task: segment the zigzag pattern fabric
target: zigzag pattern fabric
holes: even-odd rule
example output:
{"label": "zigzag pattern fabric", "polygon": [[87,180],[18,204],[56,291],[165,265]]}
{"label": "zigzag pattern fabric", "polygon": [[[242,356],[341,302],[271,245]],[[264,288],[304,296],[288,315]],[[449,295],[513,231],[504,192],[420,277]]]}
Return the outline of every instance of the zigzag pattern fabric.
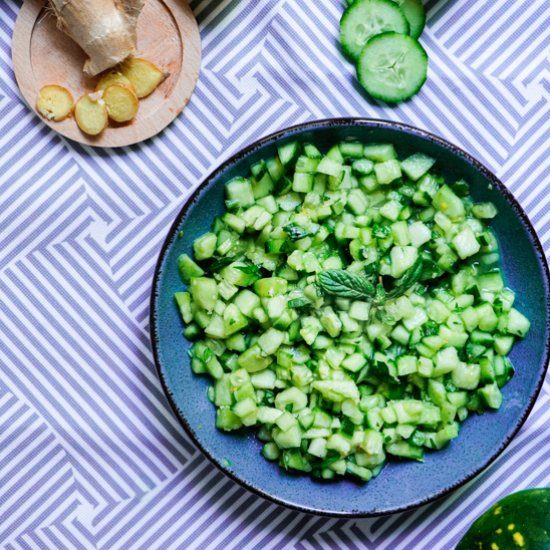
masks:
{"label": "zigzag pattern fabric", "polygon": [[550,58],[550,11],[547,0],[428,0],[428,24],[421,39],[430,57],[429,80],[413,101],[393,107],[367,101],[355,83],[353,67],[344,60],[337,46],[338,21],[344,6],[337,0],[195,0],[191,3],[201,28],[204,57],[199,85],[184,113],[157,138],[120,150],[97,150],[66,141],[47,128],[21,101],[11,67],[11,36],[21,0],[1,0],[0,7],[0,547],[7,549],[334,549],[452,549],[471,521],[499,497],[521,488],[550,485],[550,379],[521,433],[489,469],[447,498],[405,514],[361,521],[320,518],[285,510],[245,491],[212,467],[186,437],[167,404],[153,364],[148,331],[149,296],[154,265],[167,230],[186,198],[205,176],[236,150],[267,133],[308,120],[347,115],[397,120],[429,130],[461,146],[496,172],[527,210],[545,246],[550,252]]}

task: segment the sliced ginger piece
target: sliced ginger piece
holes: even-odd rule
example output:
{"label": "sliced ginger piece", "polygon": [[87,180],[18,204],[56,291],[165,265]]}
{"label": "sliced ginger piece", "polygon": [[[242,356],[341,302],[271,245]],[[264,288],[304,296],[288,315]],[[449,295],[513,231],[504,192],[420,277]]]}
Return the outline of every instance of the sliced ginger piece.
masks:
{"label": "sliced ginger piece", "polygon": [[45,85],[40,89],[37,100],[36,107],[38,112],[46,119],[58,122],[64,119],[71,114],[74,103],[73,95],[65,88],[59,85]]}
{"label": "sliced ginger piece", "polygon": [[139,105],[139,101],[133,90],[129,87],[118,84],[113,84],[105,89],[103,95],[103,99],[105,103],[109,117],[116,122],[127,122],[134,118],[138,110]]}
{"label": "sliced ginger piece", "polygon": [[99,134],[107,127],[108,121],[108,114],[106,104],[102,97],[104,92],[100,91],[83,95],[77,102],[75,108],[75,119],[80,129],[86,134],[94,136]]}
{"label": "sliced ginger piece", "polygon": [[132,84],[138,98],[142,98],[147,96],[153,92],[158,86],[168,75],[151,62],[147,60],[139,58],[130,58],[120,65],[120,69],[124,76],[128,78]]}
{"label": "sliced ginger piece", "polygon": [[96,91],[102,90],[106,90],[110,86],[116,84],[120,84],[129,88],[133,90],[133,86],[129,79],[125,76],[119,71],[112,70],[105,73],[101,76],[96,86]]}

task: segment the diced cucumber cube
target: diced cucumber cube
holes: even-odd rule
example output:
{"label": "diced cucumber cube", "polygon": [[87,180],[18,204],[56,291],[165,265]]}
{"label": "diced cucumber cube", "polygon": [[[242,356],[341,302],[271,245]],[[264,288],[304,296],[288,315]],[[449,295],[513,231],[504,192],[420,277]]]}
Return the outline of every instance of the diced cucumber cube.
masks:
{"label": "diced cucumber cube", "polygon": [[276,182],[283,178],[284,174],[284,167],[278,156],[269,158],[265,161],[267,170],[272,180]]}
{"label": "diced cucumber cube", "polygon": [[341,142],[339,145],[340,151],[345,159],[346,158],[361,159],[364,154],[364,147],[362,143],[358,142]]}
{"label": "diced cucumber cube", "polygon": [[415,153],[400,163],[403,171],[411,180],[416,181],[419,179],[429,171],[435,163],[434,159],[422,153]]}
{"label": "diced cucumber cube", "polygon": [[353,399],[358,401],[360,396],[357,386],[353,381],[343,380],[320,380],[312,383],[312,387],[320,393],[327,400],[335,402],[341,402],[346,399]]}
{"label": "diced cucumber cube", "polygon": [[509,354],[511,350],[515,340],[513,336],[505,336],[502,335],[495,337],[494,344],[494,348],[497,353],[502,356],[505,356]]}
{"label": "diced cucumber cube", "polygon": [[252,398],[247,398],[234,404],[232,408],[233,411],[241,420],[245,417],[255,412],[258,410],[257,406],[255,402]]}
{"label": "diced cucumber cube", "polygon": [[340,319],[331,307],[327,307],[322,310],[320,318],[320,322],[323,327],[328,333],[332,338],[336,338],[340,333],[342,329],[342,323]]}
{"label": "diced cucumber cube", "polygon": [[451,372],[458,366],[459,362],[457,351],[454,347],[447,347],[436,353],[435,359],[435,368],[433,372],[433,376],[436,377],[441,376],[447,373]]}
{"label": "diced cucumber cube", "polygon": [[365,366],[367,362],[366,358],[362,355],[358,353],[353,354],[348,356],[342,361],[341,366],[347,370],[353,372],[357,372]]}
{"label": "diced cucumber cube", "polygon": [[187,324],[191,323],[193,320],[193,311],[191,299],[191,295],[187,292],[176,292],[174,295],[175,300],[177,305],[183,321]]}
{"label": "diced cucumber cube", "polygon": [[490,202],[484,203],[477,203],[472,206],[472,213],[476,218],[483,219],[491,219],[495,217],[498,212],[494,204]]}
{"label": "diced cucumber cube", "polygon": [[242,423],[239,417],[229,408],[218,408],[216,416],[216,427],[221,430],[228,431],[236,430],[242,427]]}
{"label": "diced cucumber cube", "polygon": [[456,368],[452,372],[452,381],[457,388],[468,390],[472,390],[476,389],[480,381],[480,366],[477,364],[467,364],[460,361]]}
{"label": "diced cucumber cube", "polygon": [[508,314],[508,320],[506,328],[507,332],[514,335],[524,338],[528,332],[530,327],[530,321],[524,315],[514,308],[512,308]]}
{"label": "diced cucumber cube", "polygon": [[352,164],[352,170],[359,175],[363,176],[372,173],[374,167],[374,163],[366,158],[355,160]]}
{"label": "diced cucumber cube", "polygon": [[213,233],[207,233],[194,241],[193,245],[194,255],[197,260],[204,260],[212,257],[216,249],[217,243],[217,236]]}
{"label": "diced cucumber cube", "polygon": [[434,365],[432,360],[428,358],[424,357],[419,357],[417,361],[417,370],[420,376],[427,378],[429,378],[433,376]]}
{"label": "diced cucumber cube", "polygon": [[401,177],[402,176],[401,167],[399,161],[395,159],[391,159],[381,163],[377,163],[374,165],[374,169],[377,180],[379,184],[384,185],[388,184]]}
{"label": "diced cucumber cube", "polygon": [[306,143],[305,145],[304,143],[304,152],[306,156],[312,159],[321,159],[322,155],[318,148],[314,145],[310,143]]}
{"label": "diced cucumber cube", "polygon": [[291,406],[292,414],[307,408],[308,398],[306,394],[296,387],[291,387],[277,394],[275,401],[275,406],[281,410],[285,410]]}
{"label": "diced cucumber cube", "polygon": [[272,363],[273,359],[270,357],[264,355],[261,349],[258,345],[254,345],[239,356],[238,365],[246,370],[247,372],[252,373],[260,371],[268,367]]}
{"label": "diced cucumber cube", "polygon": [[433,199],[433,206],[439,211],[444,214],[450,219],[454,221],[464,218],[465,214],[465,209],[463,201],[455,194],[449,186],[443,185],[436,193]]}
{"label": "diced cucumber cube", "polygon": [[492,306],[488,303],[484,303],[474,308],[477,314],[478,320],[478,327],[483,331],[487,331],[492,332],[497,326],[498,318],[494,311]]}
{"label": "diced cucumber cube", "polygon": [[396,341],[400,344],[404,346],[408,345],[410,338],[410,333],[403,325],[399,324],[395,326],[395,327],[391,333],[391,338]]}
{"label": "diced cucumber cube", "polygon": [[233,302],[245,316],[251,317],[254,310],[259,307],[261,303],[259,297],[254,293],[247,289],[243,289],[237,294],[233,300]]}
{"label": "diced cucumber cube", "polygon": [[480,291],[484,291],[497,292],[504,289],[504,284],[500,270],[495,272],[487,273],[482,274],[477,277],[477,281]]}
{"label": "diced cucumber cube", "polygon": [[327,440],[326,446],[327,450],[333,450],[339,453],[343,457],[347,456],[351,450],[351,445],[350,441],[338,433],[333,433]]}
{"label": "diced cucumber cube", "polygon": [[424,244],[430,241],[432,237],[430,228],[420,221],[418,221],[409,225],[408,230],[411,244],[418,248]]}
{"label": "diced cucumber cube", "polygon": [[319,333],[323,328],[319,320],[315,317],[309,316],[305,316],[301,321],[302,327],[300,331],[300,334],[304,340],[308,345],[312,345]]}
{"label": "diced cucumber cube", "polygon": [[252,187],[254,198],[256,201],[261,198],[269,196],[273,191],[274,187],[274,183],[269,173],[265,172],[262,177],[258,180],[252,182]]}
{"label": "diced cucumber cube", "polygon": [[393,145],[391,144],[369,144],[364,146],[363,151],[364,157],[372,161],[379,162],[383,162],[392,159],[397,159],[397,154]]}
{"label": "diced cucumber cube", "polygon": [[467,227],[462,230],[452,239],[452,243],[458,255],[461,259],[465,259],[476,254],[480,249],[480,245],[474,233],[470,227]]}
{"label": "diced cucumber cube", "polygon": [[343,165],[339,162],[331,159],[325,156],[319,163],[316,169],[317,173],[324,174],[330,176],[336,177],[340,177],[343,169]]}
{"label": "diced cucumber cube", "polygon": [[327,158],[337,162],[341,164],[343,164],[345,159],[344,158],[340,150],[339,145],[333,145],[329,150],[326,155]]}
{"label": "diced cucumber cube", "polygon": [[300,146],[298,142],[290,142],[278,146],[278,155],[281,162],[285,167],[290,164],[299,156]]}
{"label": "diced cucumber cube", "polygon": [[217,284],[214,279],[203,277],[198,277],[191,280],[190,289],[194,302],[201,308],[209,312],[213,310],[218,299],[218,293]]}
{"label": "diced cucumber cube", "polygon": [[186,254],[181,254],[177,260],[178,270],[181,278],[185,283],[189,283],[191,279],[196,277],[200,277],[204,274],[204,270],[199,266]]}
{"label": "diced cucumber cube", "polygon": [[285,338],[285,334],[282,332],[273,328],[270,328],[264,333],[259,337],[257,343],[262,350],[266,355],[271,355],[275,353],[279,348],[283,342]]}
{"label": "diced cucumber cube", "polygon": [[271,297],[280,295],[285,294],[288,286],[288,282],[286,279],[279,277],[272,277],[268,278],[264,278],[257,280],[254,284],[254,289],[259,296],[264,297]]}
{"label": "diced cucumber cube", "polygon": [[390,200],[385,203],[381,208],[380,206],[379,212],[383,217],[392,221],[396,221],[399,217],[400,212],[402,211],[402,205],[396,200]]}
{"label": "diced cucumber cube", "polygon": [[268,460],[273,461],[279,458],[281,453],[279,447],[272,441],[265,443],[262,449],[262,455]]}
{"label": "diced cucumber cube", "polygon": [[359,189],[354,189],[349,193],[348,198],[348,207],[354,214],[358,216],[365,213],[369,204],[366,195]]}
{"label": "diced cucumber cube", "polygon": [[326,439],[322,438],[316,438],[312,439],[308,447],[308,453],[319,458],[324,458],[327,454],[327,443]]}
{"label": "diced cucumber cube", "polygon": [[305,173],[295,172],[292,186],[292,190],[297,193],[307,193],[311,191],[313,187],[313,175],[310,173]]}
{"label": "diced cucumber cube", "polygon": [[443,448],[447,444],[453,439],[457,437],[459,432],[459,425],[457,422],[453,422],[453,423],[446,426],[437,432],[434,436],[433,440],[434,448],[439,449]]}
{"label": "diced cucumber cube", "polygon": [[360,321],[365,321],[369,319],[370,309],[371,308],[370,303],[366,302],[358,301],[354,301],[351,305],[348,313],[351,318]]}
{"label": "diced cucumber cube", "polygon": [[225,338],[241,330],[247,326],[249,322],[247,318],[242,314],[238,307],[234,304],[228,304],[223,313],[224,330]]}
{"label": "diced cucumber cube", "polygon": [[391,273],[392,277],[397,278],[401,277],[409,268],[411,268],[418,258],[418,249],[413,246],[394,246],[391,250],[390,254],[391,262]]}
{"label": "diced cucumber cube", "polygon": [[247,178],[237,177],[226,183],[226,194],[228,201],[241,207],[246,207],[254,205],[254,196],[251,183]]}
{"label": "diced cucumber cube", "polygon": [[302,432],[297,422],[296,424],[288,429],[289,430],[284,431],[277,427],[273,429],[272,436],[274,441],[280,449],[287,449],[296,448],[300,447],[302,436]]}
{"label": "diced cucumber cube", "polygon": [[488,384],[479,390],[478,390],[480,395],[485,403],[489,408],[496,409],[500,408],[502,401],[502,395],[496,383],[491,383],[493,384]]}
{"label": "diced cucumber cube", "polygon": [[413,373],[417,372],[417,360],[415,356],[405,355],[398,358],[397,363],[397,372],[398,376],[406,376]]}
{"label": "diced cucumber cube", "polygon": [[386,445],[386,449],[387,453],[396,456],[413,459],[420,461],[422,461],[424,456],[423,448],[412,444],[405,441],[399,441]]}
{"label": "diced cucumber cube", "polygon": [[406,246],[411,244],[408,225],[405,221],[397,221],[391,225],[391,233],[395,244],[402,246]]}

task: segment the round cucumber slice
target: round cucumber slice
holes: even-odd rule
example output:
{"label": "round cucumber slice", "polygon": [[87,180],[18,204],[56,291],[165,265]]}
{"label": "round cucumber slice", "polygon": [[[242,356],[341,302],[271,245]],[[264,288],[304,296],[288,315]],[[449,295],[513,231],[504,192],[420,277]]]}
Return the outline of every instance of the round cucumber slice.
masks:
{"label": "round cucumber slice", "polygon": [[421,35],[425,25],[426,19],[426,15],[424,7],[421,0],[393,0],[402,10],[410,26],[409,35],[416,39]]}
{"label": "round cucumber slice", "polygon": [[363,48],[370,38],[383,32],[392,31],[405,34],[409,34],[409,24],[402,10],[391,0],[357,0],[345,10],[340,22],[340,42],[345,53],[353,59],[357,60]]}
{"label": "round cucumber slice", "polygon": [[427,76],[428,57],[425,51],[418,41],[410,36],[393,32],[387,32],[372,37],[363,49],[357,63],[357,74],[359,82],[372,97],[390,103],[394,103],[406,100],[418,92],[425,81]]}

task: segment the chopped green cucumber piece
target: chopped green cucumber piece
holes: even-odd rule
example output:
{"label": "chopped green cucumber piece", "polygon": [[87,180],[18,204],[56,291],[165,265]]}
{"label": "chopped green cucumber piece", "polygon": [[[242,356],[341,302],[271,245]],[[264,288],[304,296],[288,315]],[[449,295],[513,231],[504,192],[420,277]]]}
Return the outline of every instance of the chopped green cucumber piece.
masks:
{"label": "chopped green cucumber piece", "polygon": [[435,159],[421,153],[416,153],[401,162],[401,167],[406,175],[413,181],[417,181],[429,171],[435,163]]}

